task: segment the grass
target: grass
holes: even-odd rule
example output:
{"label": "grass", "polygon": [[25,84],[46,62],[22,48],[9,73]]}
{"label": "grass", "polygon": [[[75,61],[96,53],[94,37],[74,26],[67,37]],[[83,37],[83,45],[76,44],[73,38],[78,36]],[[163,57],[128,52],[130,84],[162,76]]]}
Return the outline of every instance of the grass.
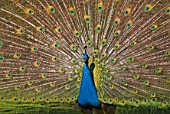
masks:
{"label": "grass", "polygon": [[[0,102],[0,114],[82,114],[77,105],[78,104],[57,103],[29,103],[25,104],[21,103],[17,103],[4,101],[2,102]],[[116,114],[170,114],[170,108],[164,109],[159,108],[155,107],[137,107],[127,106],[121,107],[123,106],[117,106],[115,113]]]}

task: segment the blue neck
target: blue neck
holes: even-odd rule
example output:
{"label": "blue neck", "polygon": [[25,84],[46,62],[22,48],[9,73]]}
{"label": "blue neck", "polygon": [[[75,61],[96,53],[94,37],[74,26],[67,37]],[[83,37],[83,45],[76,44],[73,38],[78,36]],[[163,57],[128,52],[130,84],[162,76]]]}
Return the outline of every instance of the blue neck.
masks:
{"label": "blue neck", "polygon": [[100,107],[101,104],[99,100],[98,101],[97,91],[93,80],[93,76],[91,71],[90,70],[88,66],[88,60],[87,60],[84,65],[82,73],[82,79],[80,89],[78,100],[78,104],[81,106],[86,107]]}

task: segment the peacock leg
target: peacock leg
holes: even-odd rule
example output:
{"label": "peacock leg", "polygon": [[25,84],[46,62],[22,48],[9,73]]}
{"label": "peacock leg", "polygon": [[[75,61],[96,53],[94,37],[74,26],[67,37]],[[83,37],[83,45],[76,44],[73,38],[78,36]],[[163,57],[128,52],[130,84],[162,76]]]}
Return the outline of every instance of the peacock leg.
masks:
{"label": "peacock leg", "polygon": [[83,114],[92,114],[92,110],[87,108],[82,107],[79,105],[78,105]]}
{"label": "peacock leg", "polygon": [[104,104],[101,105],[101,106],[104,114],[114,114],[115,112],[116,106]]}

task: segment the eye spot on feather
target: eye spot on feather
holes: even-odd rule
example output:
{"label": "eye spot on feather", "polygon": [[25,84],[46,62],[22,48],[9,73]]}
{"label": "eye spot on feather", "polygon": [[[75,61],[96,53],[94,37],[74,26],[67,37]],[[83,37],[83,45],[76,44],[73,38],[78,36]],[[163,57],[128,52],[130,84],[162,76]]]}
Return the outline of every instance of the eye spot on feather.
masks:
{"label": "eye spot on feather", "polygon": [[32,101],[30,102],[36,102],[36,100],[38,99],[34,98],[29,99]]}
{"label": "eye spot on feather", "polygon": [[154,49],[155,47],[153,45],[149,45],[148,47],[148,51],[149,49],[150,51]]}
{"label": "eye spot on feather", "polygon": [[17,29],[17,34],[19,34],[20,35],[25,33],[25,29],[24,28],[21,28]]}
{"label": "eye spot on feather", "polygon": [[4,101],[5,100],[5,96],[1,96],[1,100]]}
{"label": "eye spot on feather", "polygon": [[126,100],[122,100],[121,102],[121,106],[125,106],[126,102]]}
{"label": "eye spot on feather", "polygon": [[128,83],[127,82],[123,82],[124,86],[128,86]]}
{"label": "eye spot on feather", "polygon": [[97,56],[98,52],[98,50],[96,49],[94,50],[93,51],[93,56]]}
{"label": "eye spot on feather", "polygon": [[54,99],[54,102],[58,102],[59,100],[58,96],[57,98],[56,96]]}
{"label": "eye spot on feather", "polygon": [[44,78],[46,78],[48,75],[45,73],[43,73],[41,77]]}
{"label": "eye spot on feather", "polygon": [[21,66],[19,69],[19,71],[24,72],[26,70],[26,66]]}
{"label": "eye spot on feather", "polygon": [[139,79],[141,77],[137,74],[134,74],[133,76],[135,80]]}
{"label": "eye spot on feather", "polygon": [[113,58],[109,61],[112,63],[116,63],[117,59],[118,58]]}
{"label": "eye spot on feather", "polygon": [[70,49],[74,51],[78,50],[77,49],[75,45],[73,43],[71,46],[70,44]]}
{"label": "eye spot on feather", "polygon": [[27,102],[28,98],[27,97],[23,97],[22,100],[22,102]]}
{"label": "eye spot on feather", "polygon": [[120,44],[115,44],[114,48],[113,46],[114,50],[118,50],[120,48]]}
{"label": "eye spot on feather", "polygon": [[168,101],[164,100],[162,103],[163,108],[164,107],[168,106]]}
{"label": "eye spot on feather", "polygon": [[61,27],[58,27],[54,30],[58,33],[62,33],[63,31]]}
{"label": "eye spot on feather", "polygon": [[76,73],[80,73],[80,69],[77,68],[73,71]]}
{"label": "eye spot on feather", "polygon": [[102,68],[106,65],[105,64],[103,61],[102,63],[100,63],[99,67]]}
{"label": "eye spot on feather", "polygon": [[114,33],[115,38],[116,37],[120,35],[121,31],[120,30],[116,30]]}
{"label": "eye spot on feather", "polygon": [[21,57],[21,53],[20,52],[16,52],[13,57],[16,59],[19,59]]}
{"label": "eye spot on feather", "polygon": [[52,45],[53,48],[59,48],[59,44],[56,42],[55,41]]}
{"label": "eye spot on feather", "polygon": [[74,7],[70,7],[69,10],[70,15],[72,15],[72,17],[75,13],[74,9],[72,8]]}
{"label": "eye spot on feather", "polygon": [[168,51],[165,51],[165,56],[170,56],[170,51],[166,50]]}
{"label": "eye spot on feather", "polygon": [[38,51],[38,48],[36,47],[32,47],[31,50],[33,52]]}
{"label": "eye spot on feather", "polygon": [[76,30],[74,31],[73,32],[74,36],[78,38],[79,36],[80,38],[80,32]]}
{"label": "eye spot on feather", "polygon": [[68,80],[71,81],[74,79],[74,76],[70,75],[72,76],[68,76]]}
{"label": "eye spot on feather", "polygon": [[102,27],[102,26],[98,24],[95,28],[97,33],[99,33],[101,31]]}
{"label": "eye spot on feather", "polygon": [[117,97],[114,98],[115,102],[119,102],[119,98]]}
{"label": "eye spot on feather", "polygon": [[92,41],[90,40],[89,39],[86,43],[87,46],[90,47],[92,46]]}
{"label": "eye spot on feather", "polygon": [[131,9],[130,8],[126,8],[124,12],[124,16],[128,16],[131,12]]}
{"label": "eye spot on feather", "polygon": [[130,105],[132,103],[133,103],[134,100],[131,98],[129,100]]}
{"label": "eye spot on feather", "polygon": [[84,16],[84,19],[86,23],[89,23],[91,21],[90,16],[86,16],[88,15]]}
{"label": "eye spot on feather", "polygon": [[1,54],[0,56],[0,62],[1,64],[4,60],[4,58]]}
{"label": "eye spot on feather", "polygon": [[44,32],[45,30],[45,28],[43,27],[37,27],[37,31],[40,32]]}
{"label": "eye spot on feather", "polygon": [[163,67],[159,67],[155,68],[155,73],[157,74],[161,73],[163,69],[161,68]]}
{"label": "eye spot on feather", "polygon": [[131,42],[130,45],[132,47],[133,47],[138,44],[136,43],[138,42],[133,41],[135,42]]}
{"label": "eye spot on feather", "polygon": [[166,8],[165,13],[169,15],[170,15],[170,7]]}
{"label": "eye spot on feather", "polygon": [[106,44],[107,39],[102,39],[101,45],[104,46],[107,44],[107,42]]}
{"label": "eye spot on feather", "polygon": [[55,62],[59,60],[59,58],[55,56],[53,56],[52,59],[53,62]]}
{"label": "eye spot on feather", "polygon": [[146,98],[145,100],[144,98],[143,102],[147,102]]}
{"label": "eye spot on feather", "polygon": [[129,57],[128,60],[128,62],[134,62],[135,60],[135,58],[133,57]]}
{"label": "eye spot on feather", "polygon": [[168,83],[170,83],[170,78],[167,77],[165,81]]}
{"label": "eye spot on feather", "polygon": [[53,13],[55,12],[55,10],[53,6],[49,6],[46,8],[48,12]]}
{"label": "eye spot on feather", "polygon": [[25,11],[26,14],[29,15],[33,15],[34,14],[34,10],[30,8],[27,8]]}
{"label": "eye spot on feather", "polygon": [[15,90],[20,90],[21,87],[19,86],[15,86]]}
{"label": "eye spot on feather", "polygon": [[76,64],[77,62],[77,60],[75,59],[71,59],[70,63],[71,61],[71,64]]}
{"label": "eye spot on feather", "polygon": [[64,73],[65,72],[65,68],[61,67],[62,68],[59,68],[58,72],[60,73]]}
{"label": "eye spot on feather", "polygon": [[100,13],[103,9],[103,5],[100,1],[100,3],[98,3],[97,9]]}
{"label": "eye spot on feather", "polygon": [[18,102],[19,99],[16,97],[14,97],[13,100],[14,102]]}
{"label": "eye spot on feather", "polygon": [[122,72],[126,71],[126,68],[122,68],[124,67],[120,68],[121,73]]}
{"label": "eye spot on feather", "polygon": [[0,41],[0,48],[3,46],[3,42]]}
{"label": "eye spot on feather", "polygon": [[105,58],[107,56],[106,52],[103,52],[101,55],[101,59]]}
{"label": "eye spot on feather", "polygon": [[31,80],[27,82],[27,85],[31,86],[33,83],[33,81]]}
{"label": "eye spot on feather", "polygon": [[38,94],[41,90],[41,88],[39,86],[37,89],[36,87],[36,91]]}
{"label": "eye spot on feather", "polygon": [[152,31],[156,29],[157,29],[158,26],[155,24],[153,24],[150,28]]}
{"label": "eye spot on feather", "polygon": [[126,28],[130,28],[132,25],[132,21],[130,19],[126,24]]}
{"label": "eye spot on feather", "polygon": [[151,95],[151,97],[156,97],[156,93],[152,92]]}
{"label": "eye spot on feather", "polygon": [[138,92],[139,91],[135,89],[134,91],[133,89],[133,93],[137,94]]}
{"label": "eye spot on feather", "polygon": [[103,68],[102,73],[106,74],[110,71],[108,69],[104,69]]}
{"label": "eye spot on feather", "polygon": [[36,61],[35,63],[34,61],[34,66],[36,67],[40,66],[41,62],[40,61]]}
{"label": "eye spot on feather", "polygon": [[144,85],[149,85],[150,81],[149,83],[149,80],[144,80]]}
{"label": "eye spot on feather", "polygon": [[118,18],[116,18],[113,23],[115,27],[116,26],[120,24],[120,19]]}
{"label": "eye spot on feather", "polygon": [[152,5],[148,4],[147,4],[144,9],[145,13],[146,12],[152,11],[150,10],[154,7]]}
{"label": "eye spot on feather", "polygon": [[8,78],[12,78],[13,74],[9,72],[9,73],[6,74],[7,79]]}
{"label": "eye spot on feather", "polygon": [[66,86],[65,84],[65,90],[69,90],[71,87],[71,86],[67,84]]}

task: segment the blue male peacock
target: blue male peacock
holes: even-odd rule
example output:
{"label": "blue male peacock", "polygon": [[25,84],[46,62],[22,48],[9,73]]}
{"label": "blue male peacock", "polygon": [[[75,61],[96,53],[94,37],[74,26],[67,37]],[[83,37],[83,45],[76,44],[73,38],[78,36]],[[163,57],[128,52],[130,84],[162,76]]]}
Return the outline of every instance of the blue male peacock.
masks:
{"label": "blue male peacock", "polygon": [[0,101],[27,102],[33,103],[38,102],[77,102],[80,106],[88,109],[95,108],[101,108],[102,104],[106,104],[119,105],[123,106],[127,105],[139,107],[140,106],[170,107],[170,18],[170,0],[0,0]]}

